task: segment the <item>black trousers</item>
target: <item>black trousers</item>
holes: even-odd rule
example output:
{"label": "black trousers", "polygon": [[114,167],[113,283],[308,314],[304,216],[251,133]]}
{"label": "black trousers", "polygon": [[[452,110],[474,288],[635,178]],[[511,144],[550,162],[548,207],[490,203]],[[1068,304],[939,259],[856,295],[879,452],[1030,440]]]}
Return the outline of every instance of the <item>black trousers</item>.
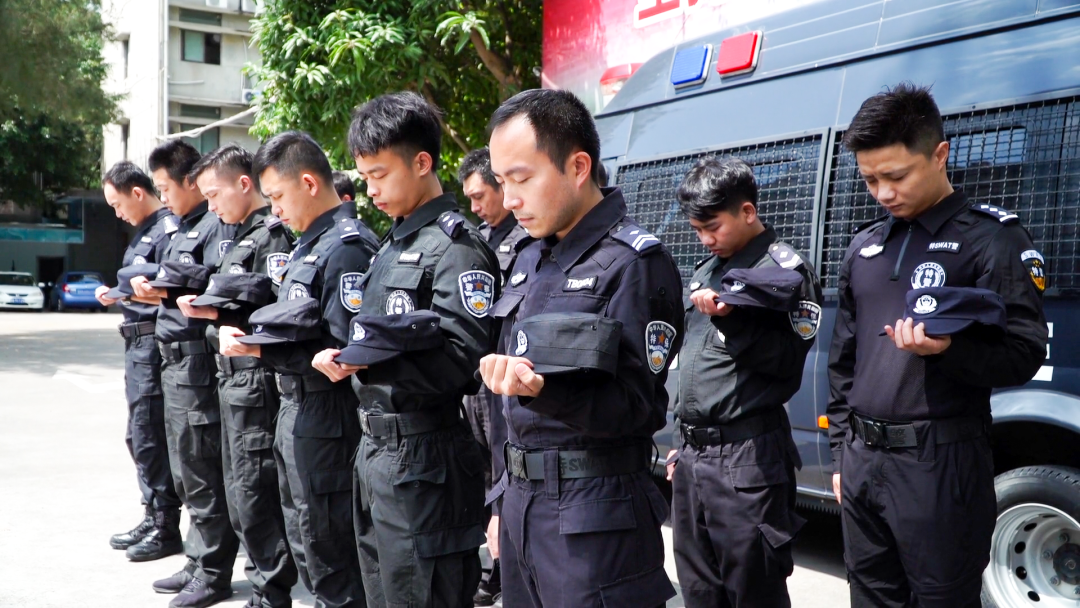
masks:
{"label": "black trousers", "polygon": [[366,605],[354,539],[351,505],[352,463],[361,432],[356,412],[357,402],[349,382],[343,382],[341,388],[299,394],[282,393],[274,443],[274,450],[287,537],[300,577],[309,591],[316,596],[319,607],[362,607]]}
{"label": "black trousers", "polygon": [[222,455],[229,513],[233,528],[244,544],[251,567],[245,569],[254,589],[261,594],[263,605],[277,608],[291,606],[291,590],[297,581],[298,573],[288,546],[280,496],[278,472],[273,452],[275,423],[280,403],[272,372],[266,368],[236,370],[231,374],[220,371],[218,391],[222,410]]}
{"label": "black trousers", "polygon": [[484,541],[483,504],[483,463],[478,445],[463,420],[455,428],[402,437],[374,438],[365,434],[360,444],[355,467],[354,510],[357,543],[369,608],[421,607],[426,608],[470,608],[482,574],[478,548]]}
{"label": "black trousers", "polygon": [[921,447],[891,450],[869,447],[856,438],[844,447],[841,472],[842,515],[845,555],[853,607],[967,608],[980,606],[981,576],[989,561],[991,538],[997,516],[992,455],[987,437],[936,446],[933,430],[928,423],[915,423]]}
{"label": "black trousers", "polygon": [[676,569],[687,608],[790,608],[786,581],[794,569],[790,543],[806,521],[795,512],[795,448],[788,428],[781,428],[750,439],[725,445],[700,448],[684,445],[673,477],[672,521]]}
{"label": "black trousers", "polygon": [[171,473],[165,426],[164,401],[161,384],[161,357],[153,334],[125,339],[125,390],[129,413],[125,439],[129,451],[136,466],[137,478],[142,494],[143,503],[157,510],[178,509],[182,504],[174,486]]}
{"label": "black trousers", "polygon": [[232,570],[239,549],[239,541],[231,525],[226,497],[221,450],[221,419],[215,379],[216,369],[211,353],[187,355],[176,362],[164,361],[162,375],[165,403],[166,434],[174,485],[181,500],[189,509],[191,526],[185,545],[188,558],[196,564],[194,576],[215,587],[226,588],[231,585]]}
{"label": "black trousers", "polygon": [[[593,607],[616,608],[653,608],[665,605],[676,593],[664,569],[664,546],[660,528],[668,513],[668,506],[646,471],[637,474],[569,480],[527,481],[512,477],[502,479],[500,553],[504,606],[518,608],[570,608]],[[558,467],[557,451],[549,451],[548,470],[557,475]]]}

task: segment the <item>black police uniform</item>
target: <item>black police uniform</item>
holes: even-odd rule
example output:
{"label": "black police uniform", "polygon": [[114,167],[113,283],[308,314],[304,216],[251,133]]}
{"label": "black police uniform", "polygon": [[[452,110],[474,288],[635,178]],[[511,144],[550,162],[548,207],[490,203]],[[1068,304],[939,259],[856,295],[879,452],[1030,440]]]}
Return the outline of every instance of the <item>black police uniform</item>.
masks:
{"label": "black police uniform", "polygon": [[[193,576],[216,588],[229,588],[239,543],[231,527],[226,501],[221,454],[221,431],[220,408],[217,400],[213,354],[206,338],[207,320],[185,318],[176,303],[178,297],[196,292],[183,289],[170,289],[159,307],[155,334],[163,360],[162,381],[164,391],[167,435],[173,479],[181,500],[189,509],[191,526],[185,546]],[[214,268],[231,241],[236,227],[223,224],[215,214],[209,212],[205,200],[183,218],[166,251],[165,260]]]}
{"label": "black police uniform", "polygon": [[[277,467],[273,456],[274,426],[280,403],[273,371],[257,357],[226,357],[216,354],[219,399],[224,420],[222,450],[226,496],[233,528],[243,542],[248,558],[255,568],[245,568],[256,595],[262,596],[263,606],[291,606],[291,590],[297,579],[297,570],[288,549],[280,498]],[[230,275],[253,273],[270,276],[276,286],[280,284],[294,239],[291,231],[266,206],[255,211],[238,226],[234,240],[218,264],[219,272]],[[206,330],[211,343],[217,344],[217,327],[236,326],[250,334],[246,313],[251,309],[244,309],[239,315],[219,310],[219,319]]]}
{"label": "black police uniform", "polygon": [[[678,351],[683,323],[680,274],[672,258],[660,241],[629,220],[623,196],[617,189],[603,189],[605,197],[560,241],[553,236],[528,244],[519,255],[502,298],[493,306],[492,315],[503,321],[497,352],[512,356],[522,347],[511,333],[514,322],[547,312],[579,312],[599,314],[623,322],[616,373],[611,379],[586,379],[574,374],[547,376],[539,397],[506,399],[510,457],[542,453],[544,466],[503,474],[488,500],[500,500],[503,603],[508,606],[580,607],[585,606],[661,606],[676,594],[663,568],[664,550],[660,527],[669,509],[648,473],[652,434],[665,425],[668,396],[664,385],[670,360]],[[586,454],[571,471],[559,471],[567,451]]]}
{"label": "black police uniform", "polygon": [[[672,517],[675,563],[687,608],[729,606],[733,608],[791,606],[785,581],[792,571],[791,541],[805,521],[795,512],[795,469],[802,466],[783,406],[801,385],[805,360],[816,336],[821,314],[821,289],[814,269],[769,227],[730,258],[709,257],[699,264],[683,302],[686,313],[685,340],[680,354],[677,440],[682,439],[673,479]],[[721,301],[738,304],[727,316],[707,316],[697,311],[688,294],[707,286],[720,294]]]}
{"label": "black police uniform", "polygon": [[499,289],[499,262],[476,228],[458,212],[455,196],[446,193],[418,207],[408,218],[396,220],[363,282],[362,315],[396,315],[422,310],[437,312],[445,342],[444,348],[421,354],[409,353],[359,371],[354,382],[364,431],[355,466],[354,508],[358,546],[369,606],[470,606],[480,578],[479,546],[484,542],[483,463],[480,450],[460,412],[463,396],[479,388],[474,376],[482,356],[490,351],[494,323],[488,314]]}
{"label": "black police uniform", "polygon": [[[165,434],[164,404],[161,387],[161,361],[154,335],[158,306],[122,299],[120,303],[124,321],[118,328],[125,341],[125,392],[128,404],[129,414],[125,440],[135,464],[143,502],[152,523],[154,511],[178,510],[181,504],[173,484]],[[140,223],[122,258],[123,267],[157,263],[162,259],[170,237],[178,229],[179,221],[167,208],[160,208]]]}
{"label": "black police uniform", "polygon": [[323,606],[363,606],[364,593],[355,549],[351,508],[351,467],[361,431],[355,413],[356,399],[348,381],[333,383],[310,365],[315,355],[326,348],[342,348],[348,341],[350,317],[359,309],[359,294],[354,288],[365,271],[378,242],[376,236],[360,221],[350,217],[341,205],[316,218],[296,243],[277,296],[279,301],[310,297],[320,300],[322,315],[321,337],[287,345],[270,345],[262,347],[262,359],[276,371],[281,400],[274,443],[274,450],[287,535],[301,579]]}
{"label": "black police uniform", "polygon": [[[840,474],[846,562],[853,606],[979,606],[982,573],[987,564],[996,512],[993,463],[988,434],[991,389],[1023,384],[1034,376],[1046,356],[1047,329],[1040,291],[1045,285],[1044,262],[1016,215],[986,204],[968,204],[964,193],[954,192],[911,222],[889,217],[865,225],[854,238],[841,265],[838,287],[839,306],[829,365],[832,396],[827,412],[835,469]],[[900,350],[881,330],[904,316],[909,289],[942,286],[987,288],[1000,294],[1008,309],[1006,336],[988,336],[975,328],[953,335],[951,345],[941,354],[923,357]]]}

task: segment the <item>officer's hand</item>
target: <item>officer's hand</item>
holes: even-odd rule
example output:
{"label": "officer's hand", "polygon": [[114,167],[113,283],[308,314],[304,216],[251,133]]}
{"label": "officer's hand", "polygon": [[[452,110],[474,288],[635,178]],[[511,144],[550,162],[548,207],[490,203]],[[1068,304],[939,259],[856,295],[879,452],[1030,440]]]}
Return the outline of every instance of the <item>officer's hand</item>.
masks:
{"label": "officer's hand", "polygon": [[947,349],[951,344],[951,337],[947,336],[941,337],[930,337],[925,334],[925,326],[922,322],[915,326],[913,319],[909,318],[905,320],[897,320],[895,327],[885,326],[885,331],[888,336],[893,339],[897,348],[909,352],[922,356],[939,354]]}
{"label": "officer's hand", "polygon": [[832,477],[832,483],[834,494],[838,503],[841,503],[841,475],[838,473],[834,473]]}
{"label": "officer's hand", "polygon": [[130,281],[134,293],[137,297],[146,299],[163,298],[167,298],[167,289],[149,287],[149,279],[143,276],[135,276]]}
{"label": "officer's hand", "polygon": [[325,375],[333,382],[338,382],[350,376],[361,369],[365,369],[365,367],[338,363],[333,359],[342,352],[337,349],[326,349],[316,354],[312,361],[312,366],[317,370]]}
{"label": "officer's hand", "polygon": [[110,291],[110,287],[103,285],[95,289],[95,297],[103,306],[110,306],[116,303],[119,300],[107,297],[104,295]]}
{"label": "officer's hand", "polygon": [[197,318],[215,320],[218,318],[219,314],[217,309],[211,306],[195,306],[190,303],[199,296],[193,295],[186,295],[177,298],[177,303],[179,308],[184,316],[190,318]]}
{"label": "officer's hand", "polygon": [[500,520],[499,516],[493,514],[490,519],[487,530],[487,545],[489,553],[492,559],[498,559],[500,554],[499,551],[499,524]]}
{"label": "officer's hand", "polygon": [[696,291],[691,294],[690,298],[697,310],[703,314],[710,316],[726,316],[733,310],[732,306],[722,303],[717,303],[716,298],[720,295],[711,289],[705,288]]}
{"label": "officer's hand", "polygon": [[249,345],[238,342],[236,338],[246,335],[243,331],[238,328],[228,326],[224,326],[219,329],[219,352],[225,356],[244,356],[261,357],[261,345]]}
{"label": "officer's hand", "polygon": [[494,394],[512,396],[536,397],[545,385],[543,376],[533,373],[532,364],[527,358],[492,354],[482,358],[480,364],[480,372],[485,384]]}
{"label": "officer's hand", "polygon": [[666,460],[667,464],[666,465],[666,478],[669,482],[673,480],[673,474],[678,461],[673,461],[671,460],[674,455],[678,453],[678,450],[673,449],[669,451]]}

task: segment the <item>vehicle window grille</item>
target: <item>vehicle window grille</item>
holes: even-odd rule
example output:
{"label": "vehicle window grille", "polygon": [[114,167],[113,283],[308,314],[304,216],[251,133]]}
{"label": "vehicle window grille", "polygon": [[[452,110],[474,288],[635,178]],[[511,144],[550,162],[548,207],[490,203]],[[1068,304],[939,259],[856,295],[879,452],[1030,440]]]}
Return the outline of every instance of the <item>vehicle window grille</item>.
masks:
{"label": "vehicle window grille", "polygon": [[[1080,292],[1080,97],[1061,99],[948,115],[943,118],[946,136],[950,143],[948,171],[953,186],[967,194],[971,200],[1002,207],[1016,213],[1047,260],[1049,288],[1057,292]],[[824,229],[822,236],[821,272],[824,287],[835,288],[844,254],[858,225],[885,214],[870,195],[859,173],[853,155],[841,149],[842,132],[836,134],[831,156]]]}
{"label": "vehicle window grille", "polygon": [[624,165],[619,168],[616,180],[626,199],[630,216],[644,228],[656,236],[668,247],[678,264],[685,287],[692,276],[696,262],[708,255],[680,208],[676,199],[677,188],[688,171],[700,158],[733,156],[743,160],[753,167],[759,190],[758,208],[763,218],[776,229],[780,237],[805,256],[810,255],[816,187],[819,181],[819,168],[822,139],[820,135],[797,138]]}

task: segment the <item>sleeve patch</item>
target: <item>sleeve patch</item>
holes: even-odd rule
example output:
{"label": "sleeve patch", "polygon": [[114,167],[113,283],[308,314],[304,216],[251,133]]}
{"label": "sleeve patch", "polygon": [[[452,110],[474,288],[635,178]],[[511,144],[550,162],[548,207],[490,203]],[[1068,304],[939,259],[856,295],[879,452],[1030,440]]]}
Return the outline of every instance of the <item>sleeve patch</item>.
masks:
{"label": "sleeve patch", "polygon": [[459,275],[459,289],[464,307],[473,316],[479,318],[486,317],[491,308],[494,298],[495,278],[490,274],[483,271],[468,271]]}
{"label": "sleeve patch", "polygon": [[794,331],[804,340],[810,340],[816,337],[820,325],[822,308],[817,304],[809,301],[800,301],[798,309],[789,314],[791,324]]}
{"label": "sleeve patch", "polygon": [[1028,250],[1021,253],[1021,260],[1027,269],[1033,283],[1040,293],[1046,290],[1047,284],[1046,267],[1045,260],[1041,253],[1035,250]]}
{"label": "sleeve patch", "polygon": [[361,290],[361,280],[364,273],[354,272],[350,272],[341,274],[339,291],[341,301],[344,307],[351,312],[356,313],[360,310],[363,300],[363,294]]}
{"label": "sleeve patch", "polygon": [[669,357],[677,335],[675,328],[670,324],[660,321],[654,321],[647,324],[645,335],[645,344],[649,367],[654,374],[658,374],[665,369]]}
{"label": "sleeve patch", "polygon": [[287,253],[272,253],[267,256],[267,272],[275,285],[280,285],[284,277],[287,266],[291,255]]}

